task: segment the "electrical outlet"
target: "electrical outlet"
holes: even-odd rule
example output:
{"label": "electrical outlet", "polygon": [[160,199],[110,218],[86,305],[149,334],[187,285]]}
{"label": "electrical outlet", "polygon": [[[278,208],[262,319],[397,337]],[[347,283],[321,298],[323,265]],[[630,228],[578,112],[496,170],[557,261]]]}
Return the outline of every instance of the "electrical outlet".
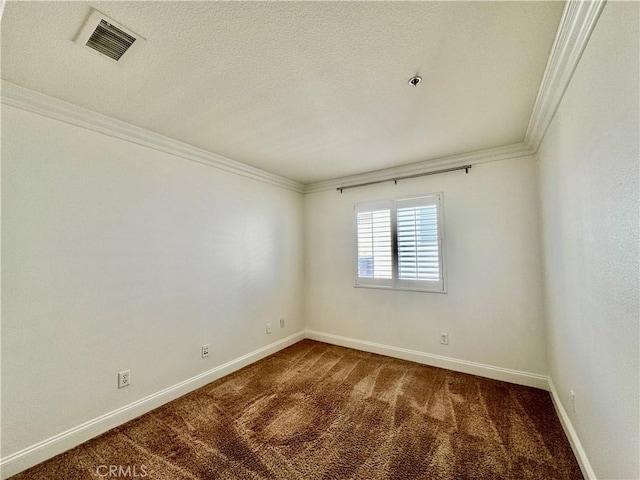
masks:
{"label": "electrical outlet", "polygon": [[123,388],[129,386],[130,382],[130,370],[124,370],[126,371],[119,372],[118,375],[118,388]]}
{"label": "electrical outlet", "polygon": [[207,344],[202,346],[202,358],[208,357],[209,355],[209,344]]}
{"label": "electrical outlet", "polygon": [[271,323],[267,323],[266,326],[266,334],[271,334],[272,332],[272,327]]}
{"label": "electrical outlet", "polygon": [[575,398],[575,392],[572,390],[570,390],[570,395],[571,399],[572,409],[573,413],[576,413]]}
{"label": "electrical outlet", "polygon": [[448,333],[442,332],[440,334],[440,344],[447,345],[448,345],[449,341]]}
{"label": "electrical outlet", "polygon": [[285,328],[285,320],[284,318],[280,318],[280,328]]}

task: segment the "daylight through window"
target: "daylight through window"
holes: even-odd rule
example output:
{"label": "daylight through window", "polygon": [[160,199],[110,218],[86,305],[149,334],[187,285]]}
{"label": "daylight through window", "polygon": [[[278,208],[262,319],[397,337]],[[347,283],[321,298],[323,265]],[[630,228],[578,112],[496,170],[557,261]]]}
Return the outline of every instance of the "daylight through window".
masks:
{"label": "daylight through window", "polygon": [[442,207],[441,194],[437,194],[423,197],[361,204],[355,206],[357,251],[356,278],[356,286],[364,286],[413,290],[444,292]]}

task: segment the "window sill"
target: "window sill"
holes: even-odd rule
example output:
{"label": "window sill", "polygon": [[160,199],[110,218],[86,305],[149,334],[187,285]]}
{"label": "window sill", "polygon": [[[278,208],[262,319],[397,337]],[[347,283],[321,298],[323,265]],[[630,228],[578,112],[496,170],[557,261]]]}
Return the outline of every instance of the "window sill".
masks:
{"label": "window sill", "polygon": [[402,291],[417,292],[430,293],[447,294],[447,289],[443,290],[425,289],[419,288],[397,287],[384,286],[370,285],[360,285],[356,284],[353,288],[359,288],[372,289],[394,291]]}

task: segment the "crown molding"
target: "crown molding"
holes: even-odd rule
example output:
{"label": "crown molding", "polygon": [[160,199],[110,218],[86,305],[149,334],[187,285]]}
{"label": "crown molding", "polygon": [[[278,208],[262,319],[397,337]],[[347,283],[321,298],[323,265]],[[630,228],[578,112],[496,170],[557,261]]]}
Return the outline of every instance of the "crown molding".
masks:
{"label": "crown molding", "polygon": [[562,99],[606,2],[606,0],[567,0],[564,9],[530,118],[524,142],[516,144],[434,159],[417,163],[307,184],[304,188],[304,193],[313,193],[354,184],[382,180],[395,177],[429,172],[441,169],[515,158],[536,153]]}
{"label": "crown molding", "polygon": [[568,0],[565,6],[533,109],[525,136],[525,143],[536,153],[561,101],[602,11],[607,0]]}
{"label": "crown molding", "polygon": [[192,161],[299,193],[303,193],[303,185],[297,182],[204,150],[179,141],[77,106],[2,80],[1,88],[1,103],[67,123],[170,154]]}
{"label": "crown molding", "polygon": [[306,185],[204,150],[170,138],[53,98],[2,80],[2,103],[137,144],[193,161],[300,193],[312,193],[348,185],[428,172],[442,169],[521,157],[536,153],[552,120],[607,0],[567,0],[530,118],[524,142],[505,146],[433,159],[415,163],[312,183]]}
{"label": "crown molding", "polygon": [[475,164],[529,155],[534,153],[526,144],[522,143],[457,155],[450,156],[344,177],[304,185],[300,183],[207,151],[133,125],[48,96],[3,80],[1,84],[1,103],[67,123],[170,154],[192,161],[300,193],[311,193],[351,184],[380,180],[388,177],[409,175],[465,165],[471,163]]}
{"label": "crown molding", "polygon": [[510,145],[433,159],[395,167],[318,182],[306,185],[304,190],[305,194],[335,189],[352,185],[389,179],[397,177],[426,173],[447,168],[461,167],[470,164],[477,164],[522,157],[536,153],[524,143],[518,143]]}

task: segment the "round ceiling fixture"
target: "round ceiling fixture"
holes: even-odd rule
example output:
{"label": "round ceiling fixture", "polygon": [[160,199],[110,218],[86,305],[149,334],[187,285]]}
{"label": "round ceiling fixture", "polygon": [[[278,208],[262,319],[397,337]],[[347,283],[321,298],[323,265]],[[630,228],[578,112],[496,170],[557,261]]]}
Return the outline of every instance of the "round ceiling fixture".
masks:
{"label": "round ceiling fixture", "polygon": [[415,88],[422,80],[423,79],[419,76],[415,76],[410,79],[409,79],[408,83],[413,87]]}

